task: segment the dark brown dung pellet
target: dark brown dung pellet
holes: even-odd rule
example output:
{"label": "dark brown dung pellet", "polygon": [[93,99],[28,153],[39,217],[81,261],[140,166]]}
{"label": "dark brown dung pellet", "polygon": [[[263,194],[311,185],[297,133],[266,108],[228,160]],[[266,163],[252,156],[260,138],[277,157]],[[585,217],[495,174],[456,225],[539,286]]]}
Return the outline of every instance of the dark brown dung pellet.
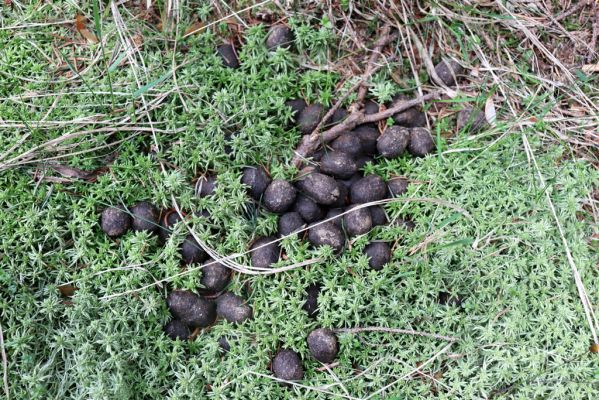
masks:
{"label": "dark brown dung pellet", "polygon": [[464,69],[459,63],[453,60],[441,60],[435,67],[435,72],[443,82],[446,86],[454,86],[459,78],[463,73]]}
{"label": "dark brown dung pellet", "polygon": [[168,295],[167,300],[167,305],[172,315],[184,323],[193,328],[198,327],[206,327],[212,324],[216,318],[216,305],[211,301],[203,298],[192,292],[184,290],[175,290]]}
{"label": "dark brown dung pellet", "polygon": [[361,140],[355,135],[351,132],[347,132],[342,134],[337,138],[331,142],[331,148],[335,150],[343,152],[352,156],[356,156],[362,153],[363,150]]}
{"label": "dark brown dung pellet", "polygon": [[248,192],[253,199],[259,200],[262,196],[268,186],[272,181],[263,167],[257,166],[259,167],[247,167],[243,169],[241,183],[248,186]]}
{"label": "dark brown dung pellet", "polygon": [[457,127],[459,131],[465,128],[469,128],[470,133],[475,133],[487,127],[488,124],[484,112],[480,109],[469,106],[463,109],[458,113],[457,120]]}
{"label": "dark brown dung pellet", "polygon": [[[251,253],[251,262],[253,267],[258,268],[267,268],[279,261],[280,249],[278,242],[269,243],[277,239],[273,236],[258,238],[250,247]],[[264,245],[268,243],[271,244]]]}
{"label": "dark brown dung pellet", "polygon": [[316,103],[308,106],[303,109],[299,114],[297,118],[297,122],[300,130],[303,134],[310,134],[317,126],[323,117],[325,113],[325,108],[320,104]]}
{"label": "dark brown dung pellet", "polygon": [[349,236],[355,236],[364,234],[370,231],[373,225],[372,222],[372,218],[369,209],[366,207],[362,208],[358,208],[354,210],[350,208],[352,211],[344,215],[343,220],[343,225],[346,231]]}
{"label": "dark brown dung pellet", "polygon": [[338,208],[346,206],[349,202],[349,189],[347,189],[339,180],[338,182],[338,186],[340,195],[336,202],[333,203],[329,205],[329,207],[336,208]]}
{"label": "dark brown dung pellet", "polygon": [[231,68],[237,68],[240,66],[238,57],[237,57],[235,49],[233,45],[229,44],[222,44],[217,47],[217,51],[222,60],[224,66]]}
{"label": "dark brown dung pellet", "polygon": [[341,180],[337,181],[339,182],[345,187],[348,189],[350,189],[353,184],[357,181],[363,178],[363,176],[361,173],[357,173],[348,179],[345,180]]}
{"label": "dark brown dung pellet", "polygon": [[348,115],[348,111],[344,108],[338,108],[333,114],[327,122],[329,124],[333,124],[331,125],[337,124],[341,122],[346,119]]}
{"label": "dark brown dung pellet", "polygon": [[120,207],[108,207],[101,213],[101,228],[108,236],[114,238],[119,237],[126,233],[130,228],[132,223],[132,219],[130,214]]}
{"label": "dark brown dung pellet", "polygon": [[202,268],[202,276],[199,283],[203,286],[203,290],[209,293],[217,293],[223,290],[228,285],[231,275],[231,270],[224,265],[210,258],[206,262]]}
{"label": "dark brown dung pellet", "polygon": [[[394,122],[399,126],[410,128],[417,127],[421,127],[426,126],[426,117],[425,113],[420,110],[419,107],[416,106],[400,112],[393,115]],[[397,104],[398,102],[407,101],[411,99],[410,97],[403,95],[398,95],[393,98],[393,105]]]}
{"label": "dark brown dung pellet", "polygon": [[276,213],[283,213],[291,208],[295,201],[297,193],[296,189],[287,181],[280,179],[275,179],[269,184],[264,193],[263,200],[265,207],[269,210]]}
{"label": "dark brown dung pellet", "polygon": [[313,246],[318,247],[325,245],[332,247],[335,252],[340,252],[345,245],[345,237],[341,229],[336,225],[330,222],[324,222],[326,223],[319,224],[309,229],[308,240]]}
{"label": "dark brown dung pellet", "polygon": [[[367,100],[364,105],[364,109],[363,110],[365,115],[371,115],[376,113],[380,111],[380,108],[379,104],[372,100]],[[359,126],[361,127],[367,127],[376,128],[377,124],[373,122],[369,123],[366,123]]]}
{"label": "dark brown dung pellet", "polygon": [[370,212],[372,221],[372,225],[373,227],[386,225],[388,223],[388,219],[385,211],[383,207],[379,206],[372,206],[369,208]]}
{"label": "dark brown dung pellet", "polygon": [[245,299],[230,292],[227,292],[218,297],[216,301],[217,305],[217,315],[232,323],[240,323],[252,317],[252,308],[248,305],[246,303]]}
{"label": "dark brown dung pellet", "polygon": [[311,172],[300,180],[297,185],[305,194],[319,204],[326,205],[331,205],[337,202],[341,195],[339,184],[335,179],[330,176],[316,172]]}
{"label": "dark brown dung pellet", "polygon": [[296,123],[300,113],[307,107],[307,103],[302,99],[292,99],[287,101],[286,100],[285,105],[290,108],[291,108],[293,116],[293,122]]}
{"label": "dark brown dung pellet", "polygon": [[323,148],[316,150],[312,155],[311,157],[312,161],[316,162],[320,162],[322,158],[326,152]]}
{"label": "dark brown dung pellet", "polygon": [[288,381],[294,381],[301,380],[304,374],[301,359],[297,353],[288,349],[281,349],[275,356],[272,361],[272,370],[276,378]]}
{"label": "dark brown dung pellet", "polygon": [[399,196],[404,194],[408,191],[407,190],[409,182],[407,179],[399,177],[395,177],[390,179],[387,183],[389,190],[391,196]]}
{"label": "dark brown dung pellet", "polygon": [[408,147],[408,151],[414,156],[419,157],[423,157],[432,152],[435,148],[435,143],[431,134],[428,129],[424,128],[414,128],[410,130],[410,139]]}
{"label": "dark brown dung pellet", "polygon": [[380,155],[386,158],[395,158],[401,156],[404,152],[408,144],[410,133],[408,129],[397,126],[392,126],[386,128],[382,135],[378,138],[377,145],[377,149]]}
{"label": "dark brown dung pellet", "polygon": [[347,179],[349,178],[358,171],[358,167],[354,158],[350,155],[341,151],[329,151],[324,154],[320,162],[320,172],[342,179]]}
{"label": "dark brown dung pellet", "polygon": [[215,175],[204,175],[199,177],[195,184],[195,190],[196,196],[201,198],[209,196],[214,194],[217,183],[217,179]]}
{"label": "dark brown dung pellet", "polygon": [[275,50],[280,47],[284,48],[288,48],[293,44],[294,36],[292,30],[288,27],[284,25],[278,25],[272,27],[269,32],[266,41],[266,45],[269,51]]}
{"label": "dark brown dung pellet", "polygon": [[338,352],[338,343],[336,335],[332,330],[324,328],[320,328],[312,331],[308,336],[307,341],[309,350],[312,356],[317,360],[323,363],[330,363],[334,361]]}
{"label": "dark brown dung pellet", "polygon": [[317,283],[309,285],[306,289],[306,300],[303,306],[303,310],[307,312],[308,316],[312,318],[316,318],[318,311],[318,299],[321,289],[321,285]]}
{"label": "dark brown dung pellet", "polygon": [[380,135],[379,131],[375,128],[367,126],[362,125],[354,129],[351,134],[355,136],[360,140],[361,144],[361,148],[363,153],[369,155],[374,155],[377,150],[377,140]]}
{"label": "dark brown dung pellet", "polygon": [[208,256],[196,240],[191,234],[188,234],[185,239],[181,245],[180,250],[182,262],[187,265],[204,261]]}
{"label": "dark brown dung pellet", "polygon": [[351,202],[357,204],[370,202],[384,199],[386,197],[387,187],[384,181],[378,175],[368,175],[353,183],[350,189]]}
{"label": "dark brown dung pellet", "polygon": [[130,210],[133,216],[132,225],[132,229],[135,231],[141,231],[156,232],[159,228],[159,223],[160,211],[152,204],[148,202],[142,201],[133,206]]}
{"label": "dark brown dung pellet", "polygon": [[310,223],[320,220],[326,215],[326,210],[320,206],[310,198],[302,194],[298,195],[294,206],[294,210],[299,213],[303,220]]}
{"label": "dark brown dung pellet", "polygon": [[438,295],[438,303],[442,305],[445,305],[453,307],[459,307],[461,306],[463,301],[462,297],[458,295],[448,291],[441,291]]}
{"label": "dark brown dung pellet", "polygon": [[394,222],[394,226],[402,227],[407,230],[410,231],[412,231],[416,226],[416,224],[412,221],[408,219],[396,219]]}
{"label": "dark brown dung pellet", "polygon": [[173,319],[167,323],[164,328],[165,333],[170,339],[175,340],[179,339],[183,341],[188,339],[190,335],[190,330],[186,324],[176,319]]}
{"label": "dark brown dung pellet", "polygon": [[380,270],[386,264],[390,261],[391,257],[391,249],[387,243],[383,242],[371,242],[365,247],[364,252],[367,256],[370,268],[376,270]]}
{"label": "dark brown dung pellet", "polygon": [[169,210],[163,215],[158,233],[160,243],[162,244],[166,243],[172,232],[172,227],[181,220],[179,213],[174,210]]}
{"label": "dark brown dung pellet", "polygon": [[335,218],[328,222],[330,222],[334,223],[336,225],[340,228],[342,228],[343,224],[343,216],[338,216],[344,212],[345,211],[341,208],[336,208],[334,209],[330,209],[327,214],[325,218],[326,219],[333,218]]}
{"label": "dark brown dung pellet", "polygon": [[224,336],[222,336],[218,338],[217,342],[222,352],[226,353],[230,351],[230,345],[226,337]]}
{"label": "dark brown dung pellet", "polygon": [[278,233],[280,237],[286,236],[301,229],[305,226],[305,222],[301,216],[298,212],[292,211],[284,214],[279,218],[278,225]]}
{"label": "dark brown dung pellet", "polygon": [[374,163],[374,159],[372,156],[366,155],[360,155],[356,158],[356,162],[358,169],[360,169],[364,168],[366,164],[370,163]]}
{"label": "dark brown dung pellet", "polygon": [[369,115],[374,114],[379,112],[380,108],[379,104],[374,101],[369,99],[365,102],[364,107],[364,113],[365,115]]}

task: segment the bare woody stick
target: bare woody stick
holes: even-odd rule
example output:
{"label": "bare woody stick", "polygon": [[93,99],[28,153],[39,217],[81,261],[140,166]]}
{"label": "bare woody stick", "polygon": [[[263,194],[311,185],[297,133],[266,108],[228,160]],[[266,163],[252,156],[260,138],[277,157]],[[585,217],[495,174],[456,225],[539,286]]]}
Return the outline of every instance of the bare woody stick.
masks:
{"label": "bare woody stick", "polygon": [[365,115],[362,110],[352,112],[344,121],[321,133],[317,132],[304,136],[295,152],[296,153],[292,161],[294,166],[299,167],[305,158],[314,152],[321,143],[327,143],[333,140],[346,131],[352,129],[361,124],[380,121],[390,117],[397,113],[401,112],[418,105],[426,101],[434,99],[440,96],[444,90],[437,90],[408,101],[402,101],[398,102],[392,107],[374,114]]}
{"label": "bare woody stick", "polygon": [[[380,68],[376,64],[382,53],[383,47],[398,37],[398,32],[391,33],[391,26],[387,25],[382,28],[381,36],[376,42],[366,68],[358,83],[351,88],[326,114],[311,134],[304,136],[296,150],[291,164],[296,167],[300,167],[304,160],[317,149],[321,143],[327,143],[333,140],[346,130],[350,130],[363,123],[376,122],[387,118],[396,113],[406,110],[423,102],[431,99],[437,96],[440,92],[433,92],[405,102],[399,102],[389,109],[375,114],[365,115],[363,111],[363,105],[367,90],[366,82],[370,76]],[[345,100],[353,90],[358,90],[357,100],[349,108],[350,114],[343,122],[321,133],[320,131],[326,122],[340,106],[343,100]]]}

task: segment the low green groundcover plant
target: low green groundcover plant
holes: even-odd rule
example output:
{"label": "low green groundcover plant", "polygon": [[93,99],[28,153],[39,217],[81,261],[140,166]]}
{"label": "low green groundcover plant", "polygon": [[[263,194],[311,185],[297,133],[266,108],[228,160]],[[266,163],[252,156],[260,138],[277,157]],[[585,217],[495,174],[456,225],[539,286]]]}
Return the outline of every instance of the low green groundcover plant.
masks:
{"label": "low green groundcover plant", "polygon": [[[279,266],[321,257],[318,263],[271,275],[232,274],[228,290],[247,299],[254,317],[240,324],[222,320],[190,341],[171,340],[163,329],[170,319],[166,297],[175,290],[196,290],[202,286],[202,269],[190,268],[182,275],[180,247],[188,233],[181,223],[165,238],[143,230],[129,231],[115,240],[101,231],[100,216],[105,207],[149,202],[168,209],[173,195],[181,207],[195,215],[189,220],[196,233],[221,255],[245,252],[254,239],[277,233],[277,217],[250,202],[241,179],[247,166],[267,165],[272,179],[292,179],[297,171],[288,166],[301,134],[284,102],[295,97],[331,106],[340,76],[323,70],[300,69],[296,50],[318,61],[335,38],[330,28],[292,20],[296,48],[267,49],[265,26],[249,26],[238,54],[240,68],[224,67],[216,50],[223,38],[210,32],[191,35],[176,49],[140,21],[129,22],[143,34],[143,48],[131,56],[116,47],[115,23],[108,19],[102,24],[109,45],[74,42],[56,52],[53,40],[74,39],[75,32],[62,25],[0,31],[0,148],[5,167],[0,174],[0,318],[6,355],[8,390],[12,399],[85,398],[101,399],[218,398],[294,399],[357,398],[384,394],[391,398],[486,398],[490,397],[549,398],[599,398],[599,359],[588,351],[590,334],[558,231],[544,195],[549,193],[589,295],[598,298],[597,255],[588,244],[591,229],[581,203],[599,179],[597,171],[564,148],[541,141],[543,104],[538,109],[539,120],[518,129],[500,117],[494,127],[472,136],[450,119],[439,121],[439,130],[455,132],[449,140],[437,134],[435,152],[423,158],[385,158],[362,168],[387,180],[400,174],[411,180],[406,193],[384,207],[392,221],[412,220],[413,227],[400,222],[377,227],[357,239],[340,255],[327,248],[314,249],[298,237],[288,237],[281,243],[287,258]],[[311,356],[309,333],[318,328],[352,328],[356,327],[399,328],[458,338],[454,343],[435,337],[381,332],[338,332],[335,365],[328,370]],[[285,386],[272,379],[271,358],[284,348],[295,350],[303,363],[302,386]],[[56,162],[87,171],[107,167],[95,180],[63,179],[55,171]],[[211,196],[195,196],[195,182],[206,171],[217,177]],[[364,251],[373,238],[390,243],[391,249],[368,249],[388,261],[371,267]],[[378,101],[384,101],[403,89],[387,81],[369,93]],[[529,142],[546,185],[542,185],[524,147]],[[59,153],[44,143],[73,133]],[[32,157],[7,163],[15,156],[29,151]],[[45,8],[24,11],[35,20]],[[420,363],[427,363],[421,375],[410,375]],[[16,13],[7,16],[8,26],[20,20]],[[83,59],[86,67],[72,64],[75,57]],[[235,261],[250,265],[249,254]],[[75,15],[74,5],[64,5],[65,11]],[[333,349],[320,349],[326,361]],[[66,151],[67,159],[52,159]]]}

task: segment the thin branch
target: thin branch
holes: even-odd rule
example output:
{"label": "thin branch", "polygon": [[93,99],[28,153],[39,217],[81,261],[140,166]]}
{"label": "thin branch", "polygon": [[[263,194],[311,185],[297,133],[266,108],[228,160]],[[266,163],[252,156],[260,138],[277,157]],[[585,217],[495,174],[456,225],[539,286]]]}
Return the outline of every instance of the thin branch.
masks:
{"label": "thin branch", "polygon": [[442,94],[443,90],[437,90],[408,101],[399,101],[392,107],[386,110],[373,114],[366,115],[360,110],[352,112],[344,121],[321,133],[316,132],[309,135],[304,136],[295,152],[292,162],[294,166],[299,167],[305,159],[316,150],[321,143],[327,143],[335,139],[344,132],[352,129],[361,124],[380,121],[388,118],[397,113],[401,112],[418,105],[424,102],[435,98]]}
{"label": "thin branch", "polygon": [[455,342],[459,340],[457,337],[441,335],[418,331],[412,330],[402,329],[396,328],[374,327],[359,327],[357,328],[343,328],[333,329],[334,332],[339,333],[351,333],[351,334],[367,332],[378,332],[385,333],[402,334],[426,337],[443,340],[450,342]]}
{"label": "thin branch", "polygon": [[362,76],[361,82],[358,91],[357,99],[353,106],[360,106],[363,104],[367,91],[366,81],[374,72],[375,65],[382,53],[383,47],[398,37],[397,31],[391,35],[391,25],[385,25],[382,29],[381,35],[375,44],[373,51],[369,60],[365,71]]}
{"label": "thin branch", "polygon": [[[363,115],[362,109],[367,90],[366,81],[377,71],[383,66],[381,65],[375,65],[382,53],[382,48],[389,43],[399,37],[397,32],[391,33],[391,25],[385,25],[382,29],[381,36],[376,42],[366,68],[359,81],[347,91],[325,115],[310,135],[305,135],[297,149],[291,164],[296,167],[300,166],[307,156],[314,152],[318,146],[320,137],[320,131],[324,125],[341,105],[344,100],[352,93],[356,90],[358,90],[357,100],[349,107],[350,114],[343,124],[338,125],[325,132],[333,131],[333,139],[340,135],[345,129],[353,129],[357,124],[351,125],[351,121]],[[325,139],[325,144],[329,141]],[[350,128],[345,127],[352,125]]]}

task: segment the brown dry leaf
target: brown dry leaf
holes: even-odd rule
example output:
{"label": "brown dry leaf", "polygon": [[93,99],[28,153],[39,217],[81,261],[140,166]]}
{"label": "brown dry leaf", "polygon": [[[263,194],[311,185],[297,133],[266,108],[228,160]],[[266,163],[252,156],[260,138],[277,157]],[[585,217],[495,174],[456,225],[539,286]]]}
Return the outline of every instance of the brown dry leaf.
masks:
{"label": "brown dry leaf", "polygon": [[86,39],[91,43],[98,43],[99,40],[95,34],[87,28],[87,18],[82,15],[78,14],[75,17],[75,26],[78,32]]}
{"label": "brown dry leaf", "polygon": [[196,33],[202,30],[202,29],[207,25],[199,21],[196,21],[186,29],[184,36],[188,36]]}
{"label": "brown dry leaf", "polygon": [[51,176],[45,176],[45,173],[40,174],[36,173],[34,176],[34,180],[39,180],[56,183],[71,183],[78,179],[80,179],[91,183],[96,181],[99,176],[105,173],[109,170],[110,166],[117,156],[117,153],[114,153],[105,158],[105,165],[90,171],[87,171],[77,168],[57,163],[49,165],[52,169],[62,176],[61,177]]}
{"label": "brown dry leaf", "polygon": [[63,284],[65,285],[58,286],[58,288],[62,296],[67,297],[72,297],[77,289],[77,287],[72,284]]}

